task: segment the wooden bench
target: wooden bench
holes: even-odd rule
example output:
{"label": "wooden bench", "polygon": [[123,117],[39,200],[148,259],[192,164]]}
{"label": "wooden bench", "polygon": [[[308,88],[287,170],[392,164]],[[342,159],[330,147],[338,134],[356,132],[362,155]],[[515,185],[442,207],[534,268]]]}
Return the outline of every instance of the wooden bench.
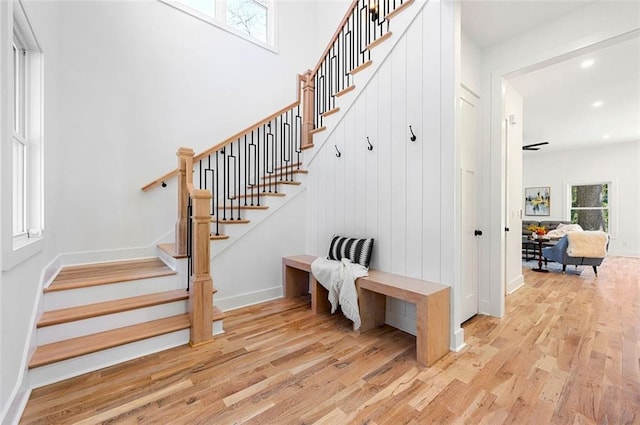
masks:
{"label": "wooden bench", "polygon": [[[385,323],[386,303],[386,296],[410,302],[416,305],[416,356],[418,363],[429,367],[449,351],[450,313],[450,287],[440,284],[375,270],[369,270],[369,275],[356,280],[361,320],[360,332],[364,332]],[[294,256],[283,257],[282,262],[283,289],[285,297],[292,298],[311,293],[311,306],[314,314],[330,312],[330,304],[328,300],[328,292],[311,274],[311,264],[316,257],[309,255]]]}

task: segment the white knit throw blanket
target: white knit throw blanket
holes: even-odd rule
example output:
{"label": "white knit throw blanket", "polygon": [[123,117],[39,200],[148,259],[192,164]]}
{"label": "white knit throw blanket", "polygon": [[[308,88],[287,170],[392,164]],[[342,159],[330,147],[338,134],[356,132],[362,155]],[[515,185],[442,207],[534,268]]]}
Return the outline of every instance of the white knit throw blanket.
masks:
{"label": "white knit throw blanket", "polygon": [[584,231],[582,232],[571,232],[567,234],[568,241],[567,254],[572,257],[604,258],[606,255],[606,247],[608,239],[608,235],[604,232],[598,231]]}
{"label": "white knit throw blanket", "polygon": [[359,312],[357,290],[355,284],[355,280],[361,277],[368,275],[368,269],[358,263],[353,263],[348,259],[344,257],[341,261],[329,260],[323,257],[319,257],[311,263],[311,270],[315,279],[327,289],[329,293],[328,298],[331,304],[331,313],[335,313],[338,305],[340,305],[343,313],[347,318],[353,321],[353,329],[356,330],[360,329],[361,321]]}

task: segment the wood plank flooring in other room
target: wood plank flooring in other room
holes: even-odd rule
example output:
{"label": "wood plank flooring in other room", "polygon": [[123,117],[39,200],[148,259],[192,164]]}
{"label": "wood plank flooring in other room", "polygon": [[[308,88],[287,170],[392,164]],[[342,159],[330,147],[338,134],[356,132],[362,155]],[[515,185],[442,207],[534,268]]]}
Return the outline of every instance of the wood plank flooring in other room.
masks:
{"label": "wood plank flooring in other room", "polygon": [[467,347],[459,353],[450,353],[430,368],[422,367],[415,362],[415,337],[385,325],[358,337],[343,316],[313,316],[304,301],[280,300],[231,312],[225,320],[226,333],[211,344],[195,349],[181,347],[34,390],[23,415],[22,424],[130,424],[134,423],[155,424],[411,424],[640,424],[640,300],[639,291],[640,259],[607,257],[596,278],[589,267],[579,276],[555,273],[537,274],[525,269],[525,286],[507,298],[507,312],[503,319],[478,316],[464,325]]}

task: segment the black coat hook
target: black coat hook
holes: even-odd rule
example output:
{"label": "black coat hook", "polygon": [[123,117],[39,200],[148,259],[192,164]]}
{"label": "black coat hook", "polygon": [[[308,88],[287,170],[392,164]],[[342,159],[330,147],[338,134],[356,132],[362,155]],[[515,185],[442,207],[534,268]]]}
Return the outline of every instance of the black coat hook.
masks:
{"label": "black coat hook", "polygon": [[165,181],[162,181],[161,186],[164,187],[162,188],[167,187],[167,185]]}
{"label": "black coat hook", "polygon": [[368,135],[367,137],[367,141],[368,145],[367,149],[370,151],[374,150],[373,149],[373,146],[370,141]]}
{"label": "black coat hook", "polygon": [[414,142],[415,142],[417,138],[412,129],[412,126],[411,125],[409,126],[411,134],[410,140]]}
{"label": "black coat hook", "polygon": [[336,157],[340,158],[341,157],[341,153],[338,149],[337,145],[334,145],[337,152],[336,155]]}

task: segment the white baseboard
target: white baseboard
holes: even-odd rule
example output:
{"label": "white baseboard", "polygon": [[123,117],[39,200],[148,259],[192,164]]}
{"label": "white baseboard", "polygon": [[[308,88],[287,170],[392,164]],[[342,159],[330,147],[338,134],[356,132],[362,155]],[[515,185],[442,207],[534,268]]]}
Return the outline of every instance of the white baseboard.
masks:
{"label": "white baseboard", "polygon": [[270,288],[248,293],[223,298],[219,298],[214,295],[214,305],[220,308],[221,310],[226,311],[232,310],[283,297],[283,289],[281,285]]}
{"label": "white baseboard", "polygon": [[507,284],[507,294],[511,294],[524,285],[524,276],[521,274]]}
{"label": "white baseboard", "polygon": [[25,408],[28,402],[32,390],[23,384],[16,394],[11,398],[11,402],[7,404],[5,411],[0,416],[0,423],[8,425],[18,425]]}
{"label": "white baseboard", "polygon": [[463,328],[459,328],[454,332],[450,347],[450,350],[455,352],[459,352],[464,348],[466,347],[466,343],[464,341],[464,330]]}
{"label": "white baseboard", "polygon": [[[606,256],[614,256],[625,257],[640,258],[640,252],[630,251],[617,251],[613,250],[615,251],[609,251]],[[606,257],[605,260],[606,262]]]}

